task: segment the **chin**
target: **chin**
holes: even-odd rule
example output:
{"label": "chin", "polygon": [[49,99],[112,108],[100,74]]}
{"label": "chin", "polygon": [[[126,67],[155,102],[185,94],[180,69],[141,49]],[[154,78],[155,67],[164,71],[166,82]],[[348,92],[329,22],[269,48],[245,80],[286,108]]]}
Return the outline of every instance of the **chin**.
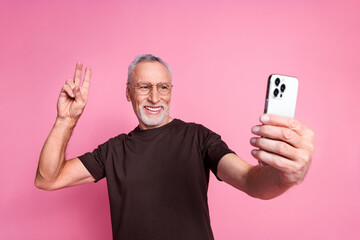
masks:
{"label": "chin", "polygon": [[164,124],[168,118],[169,114],[167,111],[157,115],[151,115],[147,114],[143,111],[139,111],[137,115],[140,122],[146,126],[152,127],[156,127]]}
{"label": "chin", "polygon": [[153,127],[162,125],[166,121],[167,117],[168,119],[167,114],[163,114],[162,116],[140,116],[140,120],[144,125]]}

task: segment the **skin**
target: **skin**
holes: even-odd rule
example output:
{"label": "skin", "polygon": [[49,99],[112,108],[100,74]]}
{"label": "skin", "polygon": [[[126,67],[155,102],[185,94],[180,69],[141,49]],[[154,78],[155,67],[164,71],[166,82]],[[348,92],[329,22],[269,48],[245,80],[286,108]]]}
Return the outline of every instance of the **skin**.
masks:
{"label": "skin", "polygon": [[[256,148],[251,153],[256,159],[268,165],[261,165],[253,166],[234,154],[228,154],[222,157],[218,165],[217,174],[223,181],[248,194],[253,197],[263,199],[270,199],[280,195],[293,186],[302,182],[308,170],[311,161],[314,133],[306,126],[297,120],[290,118],[273,115],[261,115],[260,120],[261,125],[254,126],[251,130],[257,136],[250,139],[250,144]],[[45,143],[40,155],[35,184],[38,188],[46,190],[53,190],[95,181],[94,179],[78,158],[65,160],[65,151],[72,132],[86,105],[91,75],[91,69],[86,67],[84,80],[81,85],[82,73],[82,63],[77,63],[74,78],[67,80],[62,89],[58,101],[58,114],[54,125]],[[160,127],[172,121],[169,113],[171,98],[171,93],[162,97],[158,92],[155,85],[162,82],[171,82],[170,76],[166,68],[158,62],[141,62],[134,68],[134,77],[130,86],[126,87],[126,98],[132,105],[139,122],[139,127],[143,130]],[[138,82],[148,82],[153,84],[153,90],[147,95],[138,95],[134,87]],[[160,116],[164,116],[162,121],[150,125],[143,122],[141,113],[147,118],[159,119]],[[149,106],[161,106],[161,110],[155,113],[147,110]]]}
{"label": "skin", "polygon": [[81,85],[82,75],[82,63],[78,62],[76,65],[75,73],[73,78],[66,81],[61,90],[57,104],[57,117],[54,125],[46,141],[40,154],[38,166],[35,181],[35,186],[41,189],[48,190],[54,190],[66,187],[77,185],[94,181],[94,179],[78,158],[75,158],[65,161],[65,152],[67,144],[74,129],[85,107],[88,97],[88,93],[90,85],[91,73],[91,68],[86,68],[83,82]]}
{"label": "skin", "polygon": [[302,182],[310,166],[312,153],[314,148],[313,143],[314,134],[308,127],[296,120],[291,118],[274,115],[269,115],[265,114],[260,117],[261,125],[254,126],[251,131],[258,137],[253,137],[250,141],[251,145],[257,148],[252,151],[252,155],[258,160],[267,164],[266,166],[259,165],[253,166],[249,164],[234,154],[226,154],[220,161],[218,167],[218,176],[224,181],[238,189],[243,191],[253,197],[264,199],[271,199],[280,195],[293,186]]}

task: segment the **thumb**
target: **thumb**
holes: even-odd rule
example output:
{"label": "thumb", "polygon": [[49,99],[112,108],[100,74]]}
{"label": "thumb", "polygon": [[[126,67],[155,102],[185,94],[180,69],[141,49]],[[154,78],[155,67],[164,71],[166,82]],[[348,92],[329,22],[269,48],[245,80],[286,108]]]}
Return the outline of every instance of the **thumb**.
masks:
{"label": "thumb", "polygon": [[75,97],[75,101],[83,101],[83,98],[81,94],[80,88],[81,87],[77,86],[73,88],[73,93]]}

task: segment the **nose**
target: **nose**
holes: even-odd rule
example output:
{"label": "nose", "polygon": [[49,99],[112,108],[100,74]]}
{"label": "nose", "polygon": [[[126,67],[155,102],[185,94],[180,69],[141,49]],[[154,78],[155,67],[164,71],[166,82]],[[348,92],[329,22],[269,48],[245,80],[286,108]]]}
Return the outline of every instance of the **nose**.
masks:
{"label": "nose", "polygon": [[156,86],[152,86],[152,90],[149,94],[148,97],[148,101],[154,104],[158,103],[160,101],[161,97],[158,91]]}

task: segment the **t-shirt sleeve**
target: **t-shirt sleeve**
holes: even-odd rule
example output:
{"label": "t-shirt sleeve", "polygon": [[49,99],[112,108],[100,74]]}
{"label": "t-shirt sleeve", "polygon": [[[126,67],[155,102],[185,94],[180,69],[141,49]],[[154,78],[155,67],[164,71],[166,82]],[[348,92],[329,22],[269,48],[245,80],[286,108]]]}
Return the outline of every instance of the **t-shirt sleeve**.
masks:
{"label": "t-shirt sleeve", "polygon": [[105,177],[105,161],[109,152],[109,141],[108,141],[101,145],[100,145],[95,149],[91,152],[86,153],[83,155],[78,157],[84,165],[86,168],[95,179],[95,183]]}
{"label": "t-shirt sleeve", "polygon": [[217,175],[217,167],[219,162],[223,156],[229,153],[234,153],[221,138],[221,136],[202,126],[201,130],[202,132],[201,136],[202,135],[204,139],[202,154],[205,164],[214,174],[216,176],[218,180],[222,181]]}

